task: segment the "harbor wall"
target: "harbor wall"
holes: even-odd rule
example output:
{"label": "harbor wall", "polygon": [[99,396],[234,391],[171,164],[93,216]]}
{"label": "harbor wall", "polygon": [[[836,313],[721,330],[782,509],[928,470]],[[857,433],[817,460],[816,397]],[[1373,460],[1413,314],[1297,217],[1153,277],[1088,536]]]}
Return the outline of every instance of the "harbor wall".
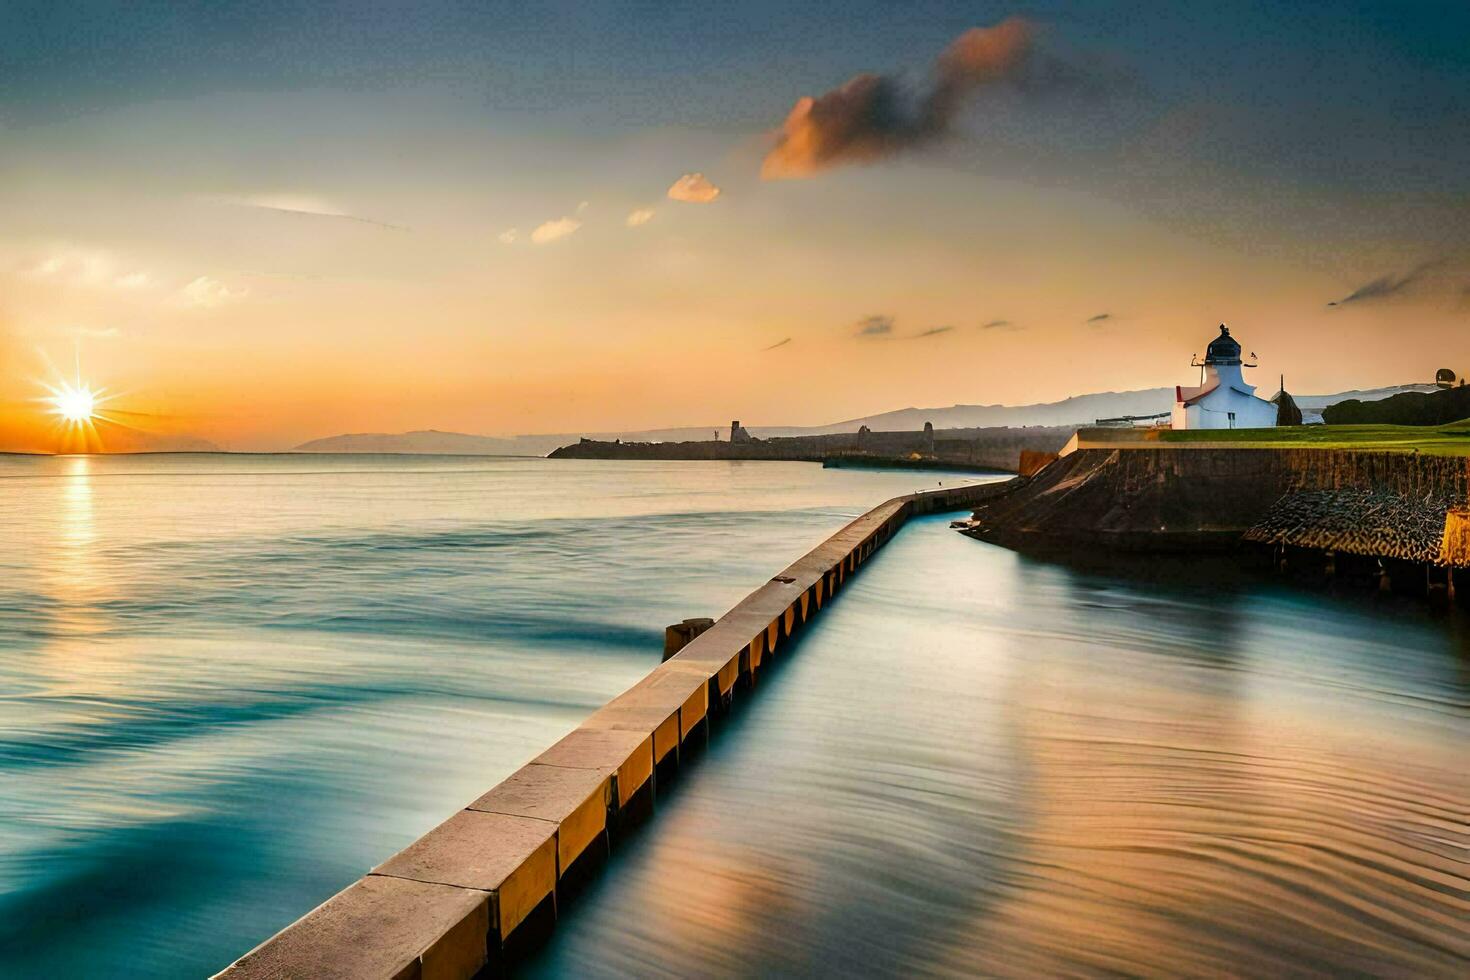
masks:
{"label": "harbor wall", "polygon": [[216,975],[229,980],[279,980],[290,977],[414,980],[456,980],[499,971],[555,922],[557,909],[599,865],[625,827],[650,815],[657,804],[659,779],[667,779],[708,736],[735,699],[755,690],[755,680],[772,659],[790,654],[794,638],[844,591],[846,584],[912,515],[975,508],[1005,485],[992,483],[954,487],[893,498],[865,513],[771,578],[711,625],[680,632],[675,652],[643,679],[602,707],[571,733],[419,839]]}
{"label": "harbor wall", "polygon": [[1166,448],[1156,443],[1146,448],[1077,448],[1032,475],[1007,485],[1006,491],[978,507],[965,533],[1012,547],[1063,548],[1095,547],[1137,551],[1192,551],[1233,548],[1245,541],[1456,566],[1470,565],[1464,515],[1470,481],[1467,458],[1416,453],[1312,449]]}
{"label": "harbor wall", "polygon": [[1073,432],[1071,428],[1046,427],[986,428],[898,431],[870,431],[735,441],[711,440],[705,441],[642,443],[583,440],[550,453],[552,459],[743,460],[776,460],[822,462],[834,459],[854,466],[866,459],[879,463],[886,461],[920,461],[957,468],[1017,472],[1023,451],[1054,453],[1061,449]]}

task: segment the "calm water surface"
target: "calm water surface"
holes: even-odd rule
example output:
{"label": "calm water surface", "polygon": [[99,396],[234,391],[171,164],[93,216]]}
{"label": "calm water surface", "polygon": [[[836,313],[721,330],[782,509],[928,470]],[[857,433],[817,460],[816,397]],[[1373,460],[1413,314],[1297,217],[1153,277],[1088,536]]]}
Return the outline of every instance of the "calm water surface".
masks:
{"label": "calm water surface", "polygon": [[195,977],[220,968],[502,779],[660,661],[663,625],[691,615],[716,615],[875,501],[951,478],[944,475],[826,470],[806,464],[629,463],[464,458],[207,455],[44,459],[0,456],[0,977]]}
{"label": "calm water surface", "polygon": [[[1037,562],[959,536],[931,518],[914,523],[880,553],[663,799],[654,827],[625,844],[527,972],[546,975],[1001,974],[1465,974],[1470,678],[1463,622],[1406,603],[1306,592],[1216,568],[1169,564],[1085,570]],[[0,461],[0,976],[194,976],[217,969],[505,776],[658,661],[664,623],[722,610],[872,502],[949,477],[778,464],[554,462],[534,460],[204,456]]]}
{"label": "calm water surface", "polygon": [[656,824],[622,848],[527,972],[547,976],[1470,976],[1470,723],[1465,625],[1412,604],[1298,591],[1219,567],[1156,562],[1088,571],[1037,562],[964,538],[936,517],[913,522],[870,563],[713,741],[708,753],[661,802]]}

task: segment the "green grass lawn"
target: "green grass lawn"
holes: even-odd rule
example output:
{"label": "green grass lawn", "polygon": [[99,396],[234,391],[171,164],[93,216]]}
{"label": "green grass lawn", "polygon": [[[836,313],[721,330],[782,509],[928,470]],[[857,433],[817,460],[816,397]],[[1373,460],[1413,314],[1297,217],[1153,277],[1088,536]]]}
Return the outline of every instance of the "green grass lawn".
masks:
{"label": "green grass lawn", "polygon": [[1470,419],[1442,426],[1358,425],[1322,425],[1260,429],[1160,431],[1160,443],[1197,443],[1243,448],[1303,448],[1411,451],[1445,455],[1470,455]]}

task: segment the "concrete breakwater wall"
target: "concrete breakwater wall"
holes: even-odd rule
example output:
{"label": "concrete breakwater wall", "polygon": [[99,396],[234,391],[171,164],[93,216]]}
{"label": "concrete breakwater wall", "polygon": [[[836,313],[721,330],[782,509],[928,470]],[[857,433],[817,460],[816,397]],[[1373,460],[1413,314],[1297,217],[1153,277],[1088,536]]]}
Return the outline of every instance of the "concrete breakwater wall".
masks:
{"label": "concrete breakwater wall", "polygon": [[298,978],[446,980],[495,972],[555,921],[557,906],[598,865],[621,829],[653,812],[660,778],[667,778],[741,693],[752,688],[764,665],[788,652],[790,643],[911,515],[974,508],[1003,484],[981,484],[895,497],[862,515],[768,581],[567,736],[418,840],[216,975],[231,980]]}
{"label": "concrete breakwater wall", "polygon": [[1012,546],[1061,547],[1098,546],[1137,551],[1192,550],[1234,547],[1243,540],[1449,565],[1470,566],[1470,553],[1461,541],[1470,475],[1467,458],[1408,453],[1305,449],[1077,449],[979,507],[966,534]]}
{"label": "concrete breakwater wall", "polygon": [[903,459],[916,455],[929,463],[964,468],[1017,472],[1022,451],[1057,452],[1073,434],[1070,428],[1042,427],[992,428],[898,431],[871,431],[736,441],[705,441],[646,443],[609,442],[584,439],[579,443],[556,449],[549,458],[681,460],[697,459],[823,461],[831,457]]}

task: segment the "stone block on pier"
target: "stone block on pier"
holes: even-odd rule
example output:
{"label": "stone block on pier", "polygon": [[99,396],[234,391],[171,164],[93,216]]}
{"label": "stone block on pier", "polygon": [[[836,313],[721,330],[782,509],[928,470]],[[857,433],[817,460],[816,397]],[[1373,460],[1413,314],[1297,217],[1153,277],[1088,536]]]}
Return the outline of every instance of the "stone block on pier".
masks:
{"label": "stone block on pier", "polygon": [[582,726],[653,732],[655,761],[662,762],[705,717],[708,709],[708,672],[686,669],[682,654],[662,664],[642,680],[618,696],[589,718]]}
{"label": "stone block on pier", "polygon": [[470,810],[549,820],[558,826],[558,876],[565,875],[575,861],[592,845],[606,836],[614,770],[582,769],[532,763],[525,766],[469,805]]}
{"label": "stone block on pier", "polygon": [[533,760],[534,763],[614,772],[617,778],[617,808],[621,808],[651,780],[654,765],[652,732],[603,729],[583,726],[575,730]]}
{"label": "stone block on pier", "polygon": [[373,870],[374,875],[481,890],[489,893],[489,923],[492,936],[503,941],[555,888],[557,873],[557,827],[547,820],[464,809]]}
{"label": "stone block on pier", "polygon": [[486,892],[392,877],[368,876],[348,887],[215,976],[217,980],[292,980],[309,977],[315,980],[361,980],[366,977],[399,980],[459,980],[474,976],[487,960],[488,898]]}

